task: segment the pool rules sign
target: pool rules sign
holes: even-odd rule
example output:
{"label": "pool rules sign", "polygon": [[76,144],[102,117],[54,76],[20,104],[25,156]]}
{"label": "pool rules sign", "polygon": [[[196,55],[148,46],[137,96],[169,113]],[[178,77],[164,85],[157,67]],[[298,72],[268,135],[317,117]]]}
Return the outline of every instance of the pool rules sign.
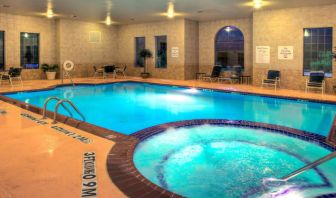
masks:
{"label": "pool rules sign", "polygon": [[281,60],[293,60],[293,46],[278,46],[278,59]]}

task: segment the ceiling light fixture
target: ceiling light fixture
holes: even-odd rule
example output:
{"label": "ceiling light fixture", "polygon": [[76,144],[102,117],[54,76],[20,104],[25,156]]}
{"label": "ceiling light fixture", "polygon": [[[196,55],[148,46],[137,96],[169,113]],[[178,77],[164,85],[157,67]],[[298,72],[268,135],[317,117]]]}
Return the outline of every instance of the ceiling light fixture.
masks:
{"label": "ceiling light fixture", "polygon": [[173,18],[175,15],[175,13],[173,1],[169,1],[171,2],[168,2],[168,6],[167,13],[168,18]]}
{"label": "ceiling light fixture", "polygon": [[253,7],[256,9],[258,9],[262,7],[263,5],[263,4],[262,0],[253,0]]}
{"label": "ceiling light fixture", "polygon": [[46,18],[52,18],[54,15],[54,13],[52,9],[48,9],[47,12],[46,16],[48,17]]}
{"label": "ceiling light fixture", "polygon": [[230,27],[226,27],[225,30],[227,32],[231,32],[232,30],[232,28]]}
{"label": "ceiling light fixture", "polygon": [[47,3],[47,11],[46,16],[47,18],[51,18],[54,17],[53,6],[53,0],[48,0]]}
{"label": "ceiling light fixture", "polygon": [[110,15],[107,15],[105,22],[106,25],[110,26],[112,23],[112,21]]}

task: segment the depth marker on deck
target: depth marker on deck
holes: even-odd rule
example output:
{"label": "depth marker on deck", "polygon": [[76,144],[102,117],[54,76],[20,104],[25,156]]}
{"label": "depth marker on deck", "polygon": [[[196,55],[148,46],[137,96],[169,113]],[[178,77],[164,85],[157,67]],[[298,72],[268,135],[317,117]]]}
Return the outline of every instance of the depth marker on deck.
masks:
{"label": "depth marker on deck", "polygon": [[96,165],[96,156],[95,152],[85,152],[83,156],[83,169],[81,193],[81,197],[85,197],[94,198],[98,197],[97,192],[97,184]]}

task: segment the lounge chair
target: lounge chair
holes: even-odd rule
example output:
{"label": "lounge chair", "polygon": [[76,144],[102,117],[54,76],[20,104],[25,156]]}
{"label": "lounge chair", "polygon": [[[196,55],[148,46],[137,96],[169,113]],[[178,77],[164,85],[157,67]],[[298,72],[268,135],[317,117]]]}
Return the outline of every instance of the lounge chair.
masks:
{"label": "lounge chair", "polygon": [[100,76],[104,77],[104,72],[103,68],[98,69],[96,66],[93,66],[94,72],[94,78],[98,78],[96,77]]}
{"label": "lounge chair", "polygon": [[11,67],[8,72],[7,74],[0,74],[0,86],[3,80],[4,81],[8,81],[13,88],[14,85],[14,80],[18,80],[21,86],[23,85],[21,76],[22,68],[15,68]]}
{"label": "lounge chair", "polygon": [[306,92],[310,90],[308,89],[320,89],[322,93],[323,94],[324,94],[325,88],[324,72],[310,72],[309,79],[306,80],[306,88],[305,90]]}
{"label": "lounge chair", "polygon": [[202,76],[202,80],[207,81],[214,82],[212,81],[217,81],[220,76],[222,68],[221,66],[214,66],[212,71],[211,75],[206,75]]}
{"label": "lounge chair", "polygon": [[276,90],[279,85],[280,88],[280,71],[276,70],[269,70],[267,76],[267,78],[266,79],[262,79],[262,87],[266,86],[264,85],[270,86],[274,86],[275,90]]}

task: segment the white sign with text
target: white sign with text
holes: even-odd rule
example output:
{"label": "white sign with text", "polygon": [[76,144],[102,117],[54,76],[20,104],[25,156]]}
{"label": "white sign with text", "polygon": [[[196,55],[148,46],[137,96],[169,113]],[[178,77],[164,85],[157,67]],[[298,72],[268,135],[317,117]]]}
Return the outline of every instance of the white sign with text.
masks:
{"label": "white sign with text", "polygon": [[270,63],[270,46],[256,46],[256,63],[266,64]]}
{"label": "white sign with text", "polygon": [[278,59],[281,60],[293,60],[293,46],[278,46]]}
{"label": "white sign with text", "polygon": [[179,56],[179,48],[177,47],[172,47],[171,50],[171,54],[172,58],[178,58]]}

